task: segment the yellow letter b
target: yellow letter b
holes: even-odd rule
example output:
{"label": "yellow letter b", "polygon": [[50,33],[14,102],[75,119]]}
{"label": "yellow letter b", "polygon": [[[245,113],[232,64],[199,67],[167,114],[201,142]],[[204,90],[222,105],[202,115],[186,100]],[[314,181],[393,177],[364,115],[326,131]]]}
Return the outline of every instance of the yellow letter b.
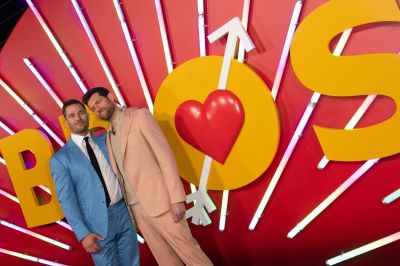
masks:
{"label": "yellow letter b", "polygon": [[[0,148],[7,165],[7,168],[22,209],[28,227],[33,227],[55,222],[63,217],[63,213],[57,201],[55,188],[50,174],[49,161],[53,153],[52,145],[45,135],[38,130],[28,129],[19,132],[13,135],[0,140]],[[33,188],[42,185],[50,189],[52,195],[50,200],[47,204],[40,205],[36,194]],[[22,152],[29,150],[35,157],[36,164],[33,168],[27,169],[26,165],[22,156]]]}

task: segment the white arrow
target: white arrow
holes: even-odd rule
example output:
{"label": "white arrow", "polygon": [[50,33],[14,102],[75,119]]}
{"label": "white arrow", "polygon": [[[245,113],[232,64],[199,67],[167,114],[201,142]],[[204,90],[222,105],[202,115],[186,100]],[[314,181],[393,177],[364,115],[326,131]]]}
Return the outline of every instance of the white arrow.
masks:
{"label": "white arrow", "polygon": [[[228,34],[221,72],[218,85],[218,89],[226,89],[226,86],[232,58],[233,59],[235,51],[237,39],[239,38],[247,52],[255,48],[254,44],[244,28],[239,18],[235,17],[218,29],[209,35],[208,36],[208,40],[212,43]],[[204,206],[209,213],[217,209],[207,193],[207,184],[212,162],[212,158],[207,155],[205,155],[202,172],[200,180],[199,190],[189,195],[186,201],[188,203],[195,201],[197,203],[193,207],[186,212],[186,218],[192,217],[192,223],[197,224],[207,225],[211,223],[211,221],[204,209]]]}
{"label": "white arrow", "polygon": [[208,36],[208,40],[212,43],[228,34],[227,40],[221,72],[219,81],[218,85],[218,89],[225,89],[227,81],[230,68],[231,60],[233,59],[235,51],[238,36],[242,44],[247,52],[255,48],[254,44],[244,28],[239,18],[235,17],[218,29],[209,35]]}

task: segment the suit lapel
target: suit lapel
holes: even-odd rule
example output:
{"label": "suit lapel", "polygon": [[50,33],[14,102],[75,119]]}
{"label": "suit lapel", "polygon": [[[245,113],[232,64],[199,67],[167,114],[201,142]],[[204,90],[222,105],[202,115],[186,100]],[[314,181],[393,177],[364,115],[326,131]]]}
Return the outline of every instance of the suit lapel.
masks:
{"label": "suit lapel", "polygon": [[110,136],[108,132],[106,139],[106,143],[108,151],[109,156],[110,164],[115,173],[118,173],[117,169],[118,169],[114,155],[112,151],[111,143],[110,138]]}
{"label": "suit lapel", "polygon": [[[87,165],[91,166],[91,164],[89,160],[77,145],[71,138],[67,143],[66,145],[68,148],[69,153],[71,157],[70,158],[74,161],[78,161],[84,164],[89,164]],[[90,169],[90,168],[91,167],[87,168]],[[81,164],[76,164],[79,165]],[[74,163],[73,165],[75,165]]]}
{"label": "suit lapel", "polygon": [[125,158],[125,154],[128,138],[129,130],[131,125],[131,121],[130,117],[127,112],[129,111],[127,109],[124,113],[124,116],[121,125],[121,133],[120,137],[121,147],[121,158]]}

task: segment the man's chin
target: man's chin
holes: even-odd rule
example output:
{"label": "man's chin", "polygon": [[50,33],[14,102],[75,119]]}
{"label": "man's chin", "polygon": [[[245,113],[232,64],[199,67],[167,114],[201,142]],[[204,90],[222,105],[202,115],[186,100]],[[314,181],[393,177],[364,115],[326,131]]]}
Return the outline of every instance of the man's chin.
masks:
{"label": "man's chin", "polygon": [[86,127],[84,128],[76,128],[73,132],[76,134],[84,134],[88,132],[88,128]]}
{"label": "man's chin", "polygon": [[101,120],[105,121],[109,121],[111,117],[111,115],[110,114],[106,114],[104,115],[100,115],[97,117]]}

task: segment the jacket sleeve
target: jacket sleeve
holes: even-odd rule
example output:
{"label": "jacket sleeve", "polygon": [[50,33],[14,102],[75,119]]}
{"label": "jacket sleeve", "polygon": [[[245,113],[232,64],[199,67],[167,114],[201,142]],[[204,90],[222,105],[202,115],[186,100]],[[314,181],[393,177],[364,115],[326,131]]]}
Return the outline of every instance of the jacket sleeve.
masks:
{"label": "jacket sleeve", "polygon": [[80,241],[91,232],[89,230],[85,223],[80,207],[78,203],[78,197],[76,193],[71,179],[71,175],[69,169],[61,162],[60,158],[53,157],[50,162],[51,173],[56,187],[56,193],[60,204],[64,214],[68,222],[79,241]]}
{"label": "jacket sleeve", "polygon": [[140,129],[143,135],[148,142],[160,166],[163,176],[164,176],[171,203],[171,204],[184,201],[186,200],[186,196],[179,174],[175,157],[169,145],[167,140],[162,131],[158,123],[147,109],[141,109],[137,111],[140,112]]}

